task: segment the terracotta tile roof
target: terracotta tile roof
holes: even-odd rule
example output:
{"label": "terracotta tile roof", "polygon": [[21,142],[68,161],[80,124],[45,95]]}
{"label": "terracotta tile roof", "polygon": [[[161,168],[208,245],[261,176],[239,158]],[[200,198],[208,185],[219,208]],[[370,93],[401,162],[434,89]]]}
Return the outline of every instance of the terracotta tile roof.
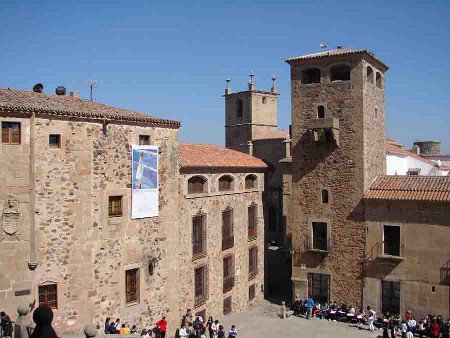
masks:
{"label": "terracotta tile roof", "polygon": [[365,199],[386,200],[404,200],[429,201],[450,202],[450,176],[378,176],[372,183],[369,188],[364,197]]}
{"label": "terracotta tile roof", "polygon": [[395,141],[391,140],[388,139],[388,141],[386,145],[386,152],[390,154],[398,155],[407,157],[411,157],[416,159],[420,161],[443,170],[450,170],[449,166],[443,164],[440,166],[435,162],[426,158],[423,157],[413,152],[407,150],[396,145],[401,143],[395,143]]}
{"label": "terracotta tile roof", "polygon": [[130,110],[112,107],[101,103],[93,102],[87,100],[69,96],[60,96],[21,90],[3,89],[0,88],[0,111],[10,112],[29,115],[32,112],[59,116],[85,118],[106,120],[112,120],[135,123],[164,126],[174,128],[179,128],[181,122],[177,121],[150,116],[144,113],[138,113]]}
{"label": "terracotta tile roof", "polygon": [[262,137],[258,138],[254,138],[255,141],[269,139],[289,139],[290,135],[288,130],[280,130],[282,131],[277,131],[272,133],[268,133]]}
{"label": "terracotta tile roof", "polygon": [[305,60],[316,59],[335,56],[345,55],[349,55],[366,54],[384,67],[386,71],[390,68],[386,64],[379,59],[371,52],[365,49],[358,49],[340,48],[306,55],[293,57],[285,59],[285,62],[290,63],[294,61],[301,60]]}
{"label": "terracotta tile roof", "polygon": [[180,157],[180,168],[200,168],[204,169],[225,168],[245,169],[249,168],[254,169],[264,169],[268,166],[261,160],[248,154],[215,145],[211,145],[190,143],[179,143]]}

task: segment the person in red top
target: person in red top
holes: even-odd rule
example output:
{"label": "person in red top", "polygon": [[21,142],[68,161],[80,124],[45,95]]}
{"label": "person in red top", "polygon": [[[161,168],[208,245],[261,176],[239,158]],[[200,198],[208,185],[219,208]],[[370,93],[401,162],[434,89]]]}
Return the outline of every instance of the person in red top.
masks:
{"label": "person in red top", "polygon": [[160,330],[160,336],[161,338],[165,338],[167,326],[167,320],[166,322],[164,315],[161,320],[156,323],[156,325]]}
{"label": "person in red top", "polygon": [[431,326],[431,337],[436,338],[438,338],[440,333],[440,327],[438,322],[436,321],[438,320],[434,320]]}
{"label": "person in red top", "polygon": [[405,314],[405,320],[408,321],[409,321],[409,320],[411,317],[411,311],[407,311]]}

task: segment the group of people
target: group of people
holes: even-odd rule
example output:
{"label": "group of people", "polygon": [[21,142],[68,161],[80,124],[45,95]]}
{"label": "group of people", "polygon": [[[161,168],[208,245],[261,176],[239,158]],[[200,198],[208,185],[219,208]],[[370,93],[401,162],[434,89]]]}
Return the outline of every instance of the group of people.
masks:
{"label": "group of people", "polygon": [[155,323],[155,327],[148,329],[144,329],[139,333],[137,329],[136,325],[134,325],[130,328],[127,323],[121,323],[120,318],[116,318],[115,322],[111,320],[110,316],[106,318],[104,326],[104,333],[107,334],[133,335],[140,336],[144,338],[165,338],[167,327],[167,322],[165,317],[163,315],[162,319]]}
{"label": "group of people", "polygon": [[207,321],[205,323],[201,316],[193,316],[191,311],[189,308],[186,313],[182,318],[180,327],[177,331],[176,336],[178,338],[236,338],[238,334],[236,327],[233,324],[227,334],[222,324],[220,324],[218,320],[214,320],[212,316],[209,316]]}
{"label": "group of people", "polygon": [[403,319],[399,315],[391,316],[388,312],[384,313],[382,317],[378,317],[374,309],[368,305],[366,311],[361,307],[357,312],[354,307],[343,304],[339,304],[333,301],[329,304],[325,302],[324,304],[317,303],[311,298],[302,300],[297,297],[292,306],[292,309],[295,316],[303,316],[308,319],[312,317],[317,317],[321,319],[327,319],[331,321],[343,321],[358,324],[367,324],[370,331],[374,331],[378,328],[383,330],[383,338],[393,338],[400,334],[404,338],[411,338],[415,336],[421,337],[438,338],[450,338],[449,329],[450,331],[450,319],[444,320],[441,315],[436,316],[431,314],[417,321],[409,310],[406,312]]}

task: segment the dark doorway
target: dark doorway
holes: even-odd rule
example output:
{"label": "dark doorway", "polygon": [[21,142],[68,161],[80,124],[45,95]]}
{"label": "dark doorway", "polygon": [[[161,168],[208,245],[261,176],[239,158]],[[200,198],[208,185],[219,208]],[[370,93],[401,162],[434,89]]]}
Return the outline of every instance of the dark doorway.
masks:
{"label": "dark doorway", "polygon": [[400,313],[400,282],[392,281],[382,281],[382,313],[385,313],[387,311],[392,315]]}
{"label": "dark doorway", "polygon": [[316,302],[323,304],[325,303],[329,303],[330,277],[330,275],[313,273],[308,273],[308,297],[312,298]]}

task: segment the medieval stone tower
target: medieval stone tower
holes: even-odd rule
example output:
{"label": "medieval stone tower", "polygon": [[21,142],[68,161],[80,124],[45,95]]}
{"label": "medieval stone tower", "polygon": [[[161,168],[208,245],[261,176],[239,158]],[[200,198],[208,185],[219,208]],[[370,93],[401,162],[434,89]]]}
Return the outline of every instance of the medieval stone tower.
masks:
{"label": "medieval stone tower", "polygon": [[268,135],[276,133],[277,129],[277,94],[275,84],[275,77],[272,78],[273,84],[271,91],[265,91],[257,90],[253,79],[253,75],[251,72],[248,87],[248,91],[243,91],[235,93],[231,93],[230,82],[227,78],[227,87],[225,91],[225,127],[226,147],[243,152],[248,152],[249,142],[255,139],[263,139]]}
{"label": "medieval stone tower", "polygon": [[312,296],[317,302],[334,301],[360,307],[363,287],[363,269],[366,229],[364,218],[363,196],[373,178],[385,173],[385,110],[384,75],[388,67],[367,50],[352,50],[339,48],[331,51],[286,59],[291,68],[292,132],[292,189],[288,215],[288,226],[294,251],[292,266],[293,294],[302,297]]}

